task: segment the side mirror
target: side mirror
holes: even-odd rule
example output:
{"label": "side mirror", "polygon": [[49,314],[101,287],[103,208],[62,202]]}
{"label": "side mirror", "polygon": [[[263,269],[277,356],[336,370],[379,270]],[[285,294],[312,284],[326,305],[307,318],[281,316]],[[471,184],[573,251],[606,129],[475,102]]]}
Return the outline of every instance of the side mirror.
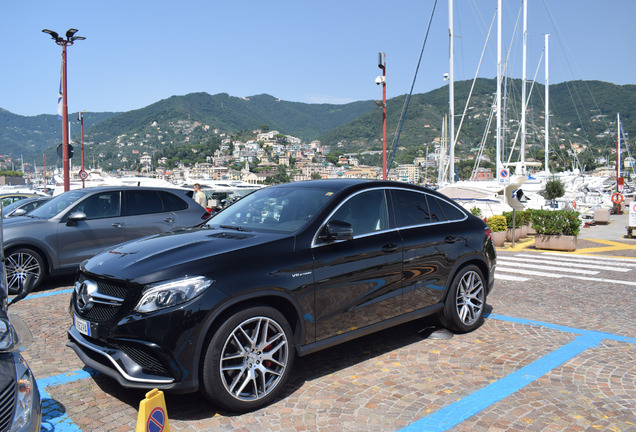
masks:
{"label": "side mirror", "polygon": [[18,291],[17,295],[8,303],[8,307],[9,306],[21,300],[27,296],[33,289],[35,281],[33,273],[26,276],[26,277]]}
{"label": "side mirror", "polygon": [[327,242],[334,241],[344,240],[348,240],[353,238],[353,229],[350,223],[338,220],[333,220],[328,222],[319,238]]}
{"label": "side mirror", "polygon": [[78,221],[85,220],[87,219],[87,215],[83,212],[79,211],[75,211],[68,216],[67,221],[67,225],[71,225],[77,222]]}
{"label": "side mirror", "polygon": [[13,212],[7,215],[9,217],[18,216],[22,216],[26,214],[27,212],[27,211],[21,208],[19,209],[17,209]]}

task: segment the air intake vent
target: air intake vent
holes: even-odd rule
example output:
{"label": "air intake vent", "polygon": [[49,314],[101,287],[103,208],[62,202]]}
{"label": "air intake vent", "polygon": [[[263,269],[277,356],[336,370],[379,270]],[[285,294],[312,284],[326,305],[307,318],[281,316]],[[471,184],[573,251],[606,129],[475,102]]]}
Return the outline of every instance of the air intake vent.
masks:
{"label": "air intake vent", "polygon": [[211,234],[210,237],[217,238],[221,238],[237,240],[242,240],[247,239],[252,237],[254,236],[239,233],[221,232],[219,233]]}
{"label": "air intake vent", "polygon": [[7,386],[0,391],[0,431],[6,431],[8,430],[12,420],[15,407],[15,383],[12,379]]}

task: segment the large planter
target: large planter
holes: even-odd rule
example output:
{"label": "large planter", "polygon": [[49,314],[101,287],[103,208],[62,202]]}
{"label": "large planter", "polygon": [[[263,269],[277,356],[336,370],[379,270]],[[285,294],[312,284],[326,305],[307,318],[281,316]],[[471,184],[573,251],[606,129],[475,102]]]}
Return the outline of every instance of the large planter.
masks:
{"label": "large planter", "polygon": [[533,228],[531,224],[527,224],[529,225],[526,225],[527,229],[527,234],[529,235],[533,235],[533,236],[537,234],[535,229]]}
{"label": "large planter", "polygon": [[528,225],[523,225],[518,229],[522,232],[521,233],[520,237],[522,238],[526,238],[528,235]]}
{"label": "large planter", "polygon": [[[508,228],[506,232],[506,241],[510,241],[509,242],[513,241],[513,230],[512,228]],[[514,231],[514,241],[517,242],[521,237],[521,229],[517,227]]]}
{"label": "large planter", "polygon": [[542,249],[564,251],[572,251],[576,250],[577,242],[577,236],[557,235],[551,235],[535,234],[535,249]]}
{"label": "large planter", "polygon": [[494,246],[496,247],[500,247],[504,245],[506,237],[506,231],[500,231],[496,232],[491,233],[493,241]]}

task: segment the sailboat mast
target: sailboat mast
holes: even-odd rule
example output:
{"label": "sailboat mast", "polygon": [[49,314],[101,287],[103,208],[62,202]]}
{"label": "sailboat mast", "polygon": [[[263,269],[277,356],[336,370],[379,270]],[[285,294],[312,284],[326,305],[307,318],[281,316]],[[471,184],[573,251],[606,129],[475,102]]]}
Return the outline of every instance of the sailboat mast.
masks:
{"label": "sailboat mast", "polygon": [[548,45],[549,34],[545,34],[545,110],[545,115],[545,169],[546,181],[548,180],[549,172],[549,128],[549,54],[549,43]]}
{"label": "sailboat mast", "polygon": [[497,80],[496,103],[496,177],[499,182],[500,178],[500,173],[502,168],[501,157],[501,72],[501,53],[502,45],[501,47],[502,31],[502,16],[501,11],[502,1],[498,0],[497,9],[497,20],[498,24],[497,41]]}
{"label": "sailboat mast", "polygon": [[523,0],[523,48],[522,52],[523,57],[522,70],[522,87],[521,110],[521,132],[520,155],[520,163],[521,172],[516,174],[526,174],[525,157],[526,123],[526,61],[527,53],[526,55],[527,47],[527,0]]}
{"label": "sailboat mast", "polygon": [[455,179],[454,156],[455,149],[454,128],[454,45],[453,22],[453,0],[448,0],[449,33],[449,136],[448,134],[450,151],[449,152],[449,182],[453,183]]}

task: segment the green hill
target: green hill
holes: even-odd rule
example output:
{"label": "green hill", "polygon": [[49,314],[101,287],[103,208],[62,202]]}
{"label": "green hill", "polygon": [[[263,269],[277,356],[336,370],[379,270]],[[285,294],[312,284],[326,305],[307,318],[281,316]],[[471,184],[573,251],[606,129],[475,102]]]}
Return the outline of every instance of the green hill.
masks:
{"label": "green hill", "polygon": [[[328,104],[311,104],[283,101],[265,94],[244,98],[233,97],[227,94],[192,93],[184,96],[174,96],[140,109],[123,113],[85,113],[85,137],[88,161],[98,159],[116,169],[123,159],[135,160],[141,152],[154,154],[168,147],[218,145],[222,133],[247,138],[252,131],[264,125],[283,134],[296,136],[306,142],[317,139],[342,153],[381,149],[382,111],[373,101],[362,101],[342,105]],[[571,142],[589,146],[588,159],[615,145],[616,113],[620,112],[624,131],[633,136],[636,132],[636,85],[618,85],[597,81],[573,81],[550,86],[551,142],[565,163]],[[55,148],[61,141],[61,124],[54,115],[20,116],[0,109],[0,154],[28,160],[39,159],[44,151],[48,160],[56,160]],[[442,120],[448,111],[448,90],[445,86],[427,93],[413,95],[402,127],[396,161],[407,162],[431,146],[441,134]],[[472,153],[482,138],[494,98],[496,83],[494,79],[478,79],[461,130],[456,154],[461,157]],[[527,142],[532,156],[542,157],[544,113],[543,86],[537,83],[531,94],[527,115],[528,129]],[[520,80],[509,80],[506,93],[506,146],[510,145],[518,129],[520,106]],[[387,101],[387,129],[389,146],[394,143],[406,97],[402,95]],[[472,81],[455,82],[455,113],[457,130]],[[486,148],[491,154],[494,147],[494,126],[491,126]],[[73,139],[79,134],[77,124],[73,129]]]}

